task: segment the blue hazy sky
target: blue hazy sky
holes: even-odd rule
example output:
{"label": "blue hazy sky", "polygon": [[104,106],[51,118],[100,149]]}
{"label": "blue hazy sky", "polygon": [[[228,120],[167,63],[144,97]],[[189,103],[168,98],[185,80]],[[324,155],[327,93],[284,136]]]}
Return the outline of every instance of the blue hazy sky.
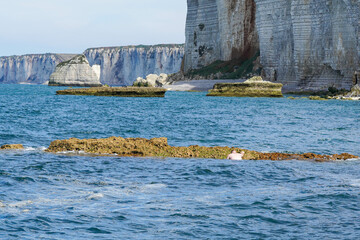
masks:
{"label": "blue hazy sky", "polygon": [[1,7],[0,56],[17,55],[37,53],[81,53],[87,48],[91,47],[114,46],[146,44],[175,43],[185,43],[186,0],[60,0],[0,0]]}

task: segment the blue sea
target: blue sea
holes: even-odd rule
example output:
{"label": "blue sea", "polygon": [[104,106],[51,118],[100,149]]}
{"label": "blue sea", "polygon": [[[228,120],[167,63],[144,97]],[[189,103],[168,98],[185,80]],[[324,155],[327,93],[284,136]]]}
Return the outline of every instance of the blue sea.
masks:
{"label": "blue sea", "polygon": [[126,157],[100,157],[84,155],[44,153],[52,140],[72,138],[103,138],[112,136],[153,138],[166,136],[170,145],[177,146],[201,145],[206,146],[231,146],[266,152],[284,152],[329,154],[346,152],[360,156],[360,102],[350,101],[320,101],[261,98],[234,98],[206,97],[204,92],[167,92],[165,98],[127,98],[80,96],[56,96],[55,91],[63,88],[41,86],[17,85],[0,85],[0,144],[24,144],[25,150],[0,152],[0,239],[360,239],[360,159],[323,163],[299,161],[237,161],[210,159],[144,158]]}

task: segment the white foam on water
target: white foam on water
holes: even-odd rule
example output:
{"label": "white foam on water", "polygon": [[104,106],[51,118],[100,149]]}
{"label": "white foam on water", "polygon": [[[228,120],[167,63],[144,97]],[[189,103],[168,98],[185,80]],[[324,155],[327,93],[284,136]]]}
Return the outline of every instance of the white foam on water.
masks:
{"label": "white foam on water", "polygon": [[350,159],[347,159],[346,162],[349,161],[360,161],[360,158],[354,158]]}
{"label": "white foam on water", "polygon": [[91,195],[86,198],[88,200],[94,200],[104,198],[104,194],[100,193],[95,193]]}
{"label": "white foam on water", "polygon": [[7,206],[11,208],[22,208],[29,205],[33,204],[34,202],[30,200],[26,200],[24,201],[20,201],[8,204]]}
{"label": "white foam on water", "polygon": [[142,186],[139,188],[140,192],[152,192],[156,191],[155,192],[162,189],[168,187],[166,186],[168,185],[159,183],[157,184],[147,184],[143,186]]}
{"label": "white foam on water", "polygon": [[352,179],[351,178],[350,183],[349,185],[355,187],[360,187],[360,179]]}

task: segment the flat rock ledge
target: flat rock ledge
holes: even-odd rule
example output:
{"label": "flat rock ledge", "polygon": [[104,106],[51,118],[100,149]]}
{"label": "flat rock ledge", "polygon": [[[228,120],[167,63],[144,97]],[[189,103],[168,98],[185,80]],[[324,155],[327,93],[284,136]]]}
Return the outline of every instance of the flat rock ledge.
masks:
{"label": "flat rock ledge", "polygon": [[4,145],[0,147],[0,150],[23,150],[24,148],[22,144],[6,144],[8,145]]}
{"label": "flat rock ledge", "polygon": [[110,137],[105,139],[83,139],[71,138],[67,140],[57,140],[52,142],[46,152],[56,153],[69,152],[81,152],[98,155],[116,155],[124,157],[160,157],[183,158],[193,158],[216,159],[226,159],[227,155],[233,150],[239,151],[245,151],[244,160],[303,160],[318,161],[322,162],[329,161],[354,159],[359,157],[345,153],[338,155],[319,155],[312,153],[297,154],[277,153],[264,153],[237,148],[223,147],[205,147],[196,145],[187,147],[177,147],[169,146],[168,143],[167,138],[155,138],[151,139],[137,138]]}
{"label": "flat rock ledge", "polygon": [[94,87],[90,88],[86,88],[70,89],[56,91],[57,95],[75,95],[96,96],[103,96],[126,97],[164,97],[167,90],[162,88],[148,87]]}
{"label": "flat rock ledge", "polygon": [[274,83],[267,81],[263,81],[261,77],[254,77],[242,83],[221,83],[215,84],[212,90],[210,90],[207,96],[212,96],[233,97],[283,97],[282,90],[283,85],[280,83]]}

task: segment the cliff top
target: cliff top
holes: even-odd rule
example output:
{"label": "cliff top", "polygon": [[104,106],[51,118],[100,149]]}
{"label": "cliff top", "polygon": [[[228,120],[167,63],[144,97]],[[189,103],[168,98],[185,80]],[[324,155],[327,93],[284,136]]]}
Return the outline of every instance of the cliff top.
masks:
{"label": "cliff top", "polygon": [[52,56],[50,55],[56,56],[62,59],[67,60],[72,58],[78,54],[74,54],[52,53],[44,53],[42,54],[30,54],[18,55],[4,56],[0,56],[0,60],[2,58],[15,58],[28,57],[38,56],[36,57],[45,56]]}
{"label": "cliff top", "polygon": [[90,50],[103,49],[121,49],[136,48],[140,48],[149,49],[155,47],[170,47],[168,48],[177,47],[185,47],[185,44],[159,44],[155,45],[135,45],[121,46],[103,47],[98,47],[90,48],[86,49],[86,51]]}

